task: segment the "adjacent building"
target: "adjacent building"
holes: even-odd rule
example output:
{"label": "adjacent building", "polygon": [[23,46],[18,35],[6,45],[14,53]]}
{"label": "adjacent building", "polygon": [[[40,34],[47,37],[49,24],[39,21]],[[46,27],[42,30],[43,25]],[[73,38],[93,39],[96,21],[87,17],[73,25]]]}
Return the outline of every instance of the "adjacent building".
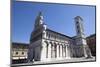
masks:
{"label": "adjacent building", "polygon": [[26,62],[27,58],[28,54],[27,56],[28,48],[29,44],[24,43],[20,43],[14,42],[12,43],[12,47],[11,51],[12,49],[11,54],[12,58],[11,56],[12,62],[13,63],[19,63]]}
{"label": "adjacent building", "polygon": [[95,56],[96,56],[96,34],[93,34],[91,35],[86,38],[87,42],[88,45],[91,50],[92,55]]}

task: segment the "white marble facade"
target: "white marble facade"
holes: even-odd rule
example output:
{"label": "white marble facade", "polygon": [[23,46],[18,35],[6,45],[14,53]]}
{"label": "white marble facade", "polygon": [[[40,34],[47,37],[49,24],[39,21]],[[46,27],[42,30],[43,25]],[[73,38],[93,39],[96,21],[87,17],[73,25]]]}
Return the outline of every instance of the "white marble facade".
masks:
{"label": "white marble facade", "polygon": [[29,62],[36,61],[51,61],[55,60],[70,59],[75,57],[79,58],[77,57],[91,57],[91,52],[88,47],[86,43],[85,37],[83,33],[82,18],[79,16],[75,17],[75,21],[76,31],[77,35],[74,37],[70,37],[60,33],[53,31],[49,29],[48,29],[47,25],[44,24],[43,17],[41,13],[41,11],[37,17],[36,17],[34,29],[31,34],[30,43],[28,53],[28,60]]}

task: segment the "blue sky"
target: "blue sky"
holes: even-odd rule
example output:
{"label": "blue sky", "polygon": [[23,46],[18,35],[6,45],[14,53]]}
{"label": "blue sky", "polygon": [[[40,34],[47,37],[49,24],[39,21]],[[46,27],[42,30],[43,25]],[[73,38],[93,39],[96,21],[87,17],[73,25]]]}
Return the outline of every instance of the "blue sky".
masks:
{"label": "blue sky", "polygon": [[76,35],[75,26],[74,17],[76,16],[80,16],[82,17],[84,21],[83,23],[85,31],[86,36],[88,36],[95,33],[95,7],[93,6],[88,6],[72,5],[56,4],[41,3],[31,2],[24,2],[14,1],[12,4],[12,11],[11,15],[12,21],[11,26],[12,24],[12,42],[18,42],[29,43],[30,35],[32,31],[34,28],[34,24],[37,14],[38,16],[39,10],[40,12],[41,10],[44,17],[44,21],[46,25],[47,23],[47,27],[53,30],[64,34],[68,36],[72,36],[71,37]]}

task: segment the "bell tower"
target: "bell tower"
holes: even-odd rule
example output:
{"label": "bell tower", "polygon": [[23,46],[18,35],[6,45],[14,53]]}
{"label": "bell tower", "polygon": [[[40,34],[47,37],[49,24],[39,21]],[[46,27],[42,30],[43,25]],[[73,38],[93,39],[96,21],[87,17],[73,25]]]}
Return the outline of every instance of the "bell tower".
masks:
{"label": "bell tower", "polygon": [[75,17],[75,23],[77,36],[83,36],[84,34],[83,23],[82,25],[83,20],[80,16],[76,16],[78,17]]}
{"label": "bell tower", "polygon": [[75,20],[76,34],[76,46],[79,46],[83,48],[81,49],[79,49],[79,54],[77,55],[82,56],[84,55],[86,57],[92,57],[91,52],[87,44],[86,39],[84,32],[83,23],[83,19],[79,16],[77,16],[73,19]]}
{"label": "bell tower", "polygon": [[38,16],[36,18],[34,26],[34,30],[36,30],[42,26],[44,22],[43,19],[42,12],[39,12]]}

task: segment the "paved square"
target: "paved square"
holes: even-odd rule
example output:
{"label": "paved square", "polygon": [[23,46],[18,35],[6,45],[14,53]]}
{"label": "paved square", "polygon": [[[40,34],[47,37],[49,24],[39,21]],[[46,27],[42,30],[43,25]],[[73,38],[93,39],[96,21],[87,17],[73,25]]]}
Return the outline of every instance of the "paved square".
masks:
{"label": "paved square", "polygon": [[63,63],[72,63],[76,62],[74,63],[79,62],[91,62],[96,61],[95,57],[91,58],[73,58],[69,59],[59,60],[47,61],[38,61],[31,63],[27,63],[17,64],[13,64],[10,66],[29,66],[34,65],[32,66],[37,65],[52,64],[56,64],[60,63],[58,64]]}

